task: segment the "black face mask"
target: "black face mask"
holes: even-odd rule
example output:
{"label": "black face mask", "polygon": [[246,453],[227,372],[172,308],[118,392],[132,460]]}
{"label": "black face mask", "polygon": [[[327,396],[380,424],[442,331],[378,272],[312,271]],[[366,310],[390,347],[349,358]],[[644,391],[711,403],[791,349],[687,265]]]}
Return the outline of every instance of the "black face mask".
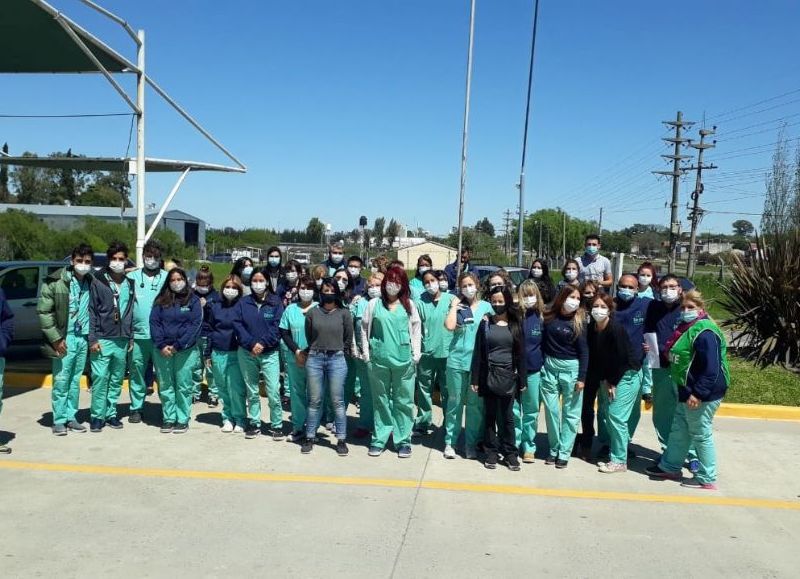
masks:
{"label": "black face mask", "polygon": [[320,294],[320,303],[324,305],[330,304],[334,304],[336,302],[336,298],[335,294]]}
{"label": "black face mask", "polygon": [[507,311],[507,307],[504,303],[504,305],[492,306],[494,310],[496,315],[502,315],[506,313]]}

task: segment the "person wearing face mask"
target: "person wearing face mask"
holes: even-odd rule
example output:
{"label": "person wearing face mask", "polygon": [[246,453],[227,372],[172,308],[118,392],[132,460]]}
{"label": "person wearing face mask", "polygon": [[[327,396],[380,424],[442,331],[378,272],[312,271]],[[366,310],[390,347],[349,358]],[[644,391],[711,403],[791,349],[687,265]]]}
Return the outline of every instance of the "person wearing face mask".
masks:
{"label": "person wearing face mask", "polygon": [[588,350],[586,341],[585,312],[580,306],[580,293],[577,288],[564,287],[544,314],[543,347],[544,361],[541,380],[541,394],[544,402],[549,444],[549,455],[545,463],[560,469],[567,468],[569,459],[572,453],[581,412],[584,386],[588,367]]}
{"label": "person wearing face mask", "polygon": [[208,327],[206,344],[205,357],[211,360],[210,368],[213,374],[213,380],[222,401],[221,417],[223,433],[242,433],[247,425],[245,407],[246,390],[238,359],[238,351],[239,345],[234,326],[238,308],[238,303],[243,294],[243,285],[238,277],[229,274],[221,284],[221,298],[211,302],[204,323]]}
{"label": "person wearing face mask", "polygon": [[682,486],[704,490],[716,490],[717,470],[715,447],[713,437],[713,419],[730,384],[730,371],[727,358],[726,337],[705,311],[705,303],[701,293],[691,289],[682,296],[680,322],[666,344],[669,355],[672,379],[678,386],[678,403],[668,440],[667,446],[658,465],[646,468],[646,473],[655,478],[680,480],[682,468],[692,446],[695,450],[697,466],[692,479],[683,480]]}
{"label": "person wearing face mask", "polygon": [[542,305],[550,303],[555,296],[556,291],[555,286],[550,276],[549,267],[545,260],[537,259],[532,262],[528,277],[535,282],[541,295]]}
{"label": "person wearing face mask", "polygon": [[[344,307],[348,309],[352,317],[356,304],[361,300],[361,296],[354,292],[354,281],[348,269],[337,271],[333,278],[339,291],[340,299]],[[346,361],[348,370],[344,386],[345,412],[350,402],[358,406],[361,393],[361,384],[356,366],[357,362],[355,356],[347,356]],[[335,410],[328,391],[326,402],[326,411],[327,417],[331,419],[335,427]]]}
{"label": "person wearing face mask", "polygon": [[497,287],[507,287],[512,294],[516,298],[515,293],[516,287],[507,271],[501,267],[494,271],[488,276],[485,278],[481,292],[484,295],[488,295],[490,289]]}
{"label": "person wearing face mask", "polygon": [[315,285],[310,276],[304,276],[299,280],[298,301],[289,305],[282,314],[279,326],[282,340],[282,344],[287,362],[287,373],[291,386],[290,401],[292,432],[288,439],[292,442],[301,442],[305,437],[305,431],[308,411],[307,400],[308,395],[305,365],[308,345],[305,332],[305,324],[308,312],[318,304],[314,299]]}
{"label": "person wearing face mask", "polygon": [[471,249],[466,247],[462,249],[460,261],[460,270],[458,260],[452,263],[447,265],[444,270],[447,276],[450,290],[452,291],[456,291],[460,290],[458,281],[461,273],[468,273],[472,271],[471,256]]}
{"label": "person wearing face mask", "polygon": [[421,325],[417,308],[411,299],[406,271],[397,267],[390,267],[382,283],[382,298],[371,299],[362,317],[362,356],[370,366],[370,381],[373,391],[374,422],[375,426],[369,449],[369,456],[381,456],[391,435],[400,458],[411,457],[411,437],[414,419],[414,401],[415,367],[421,357]]}
{"label": "person wearing face mask", "polygon": [[370,300],[382,298],[381,288],[384,277],[384,273],[376,272],[371,275],[367,283],[367,298],[358,300],[351,305],[350,309],[354,325],[354,341],[353,356],[355,360],[356,373],[360,383],[360,393],[359,416],[354,437],[360,439],[365,438],[373,433],[375,428],[374,415],[373,389],[371,383],[369,368],[364,356],[363,336],[361,330],[362,320]]}
{"label": "person wearing face mask", "polygon": [[255,270],[253,260],[247,257],[240,257],[234,264],[230,273],[230,274],[238,277],[243,282],[244,294],[245,296],[250,294],[250,288],[251,278]]}
{"label": "person wearing face mask", "polygon": [[470,377],[472,357],[474,349],[478,324],[484,316],[494,315],[494,311],[489,303],[480,299],[478,292],[479,281],[473,273],[464,273],[459,278],[460,297],[455,295],[450,301],[450,306],[445,322],[446,330],[453,332],[448,349],[446,372],[446,381],[447,395],[445,415],[445,442],[444,457],[448,459],[456,459],[455,446],[461,433],[463,420],[465,424],[465,455],[467,459],[477,459],[477,448],[483,437],[483,422],[484,410],[481,398],[471,390]]}
{"label": "person wearing face mask", "polygon": [[591,304],[595,295],[598,293],[598,288],[594,281],[588,280],[580,284],[581,300],[581,305],[589,315],[591,308]]}
{"label": "person wearing face mask", "polygon": [[150,315],[155,299],[166,283],[168,273],[161,267],[162,249],[156,241],[150,239],[143,248],[143,267],[127,274],[129,279],[133,280],[135,293],[133,320],[134,338],[129,367],[130,375],[129,385],[130,407],[128,424],[141,423],[144,402],[152,376],[152,363],[154,356],[154,348],[150,333]]}
{"label": "person wearing face mask", "polygon": [[452,334],[445,327],[444,323],[450,308],[451,299],[447,293],[442,293],[437,276],[434,271],[426,271],[421,278],[426,291],[415,302],[422,326],[422,353],[417,370],[416,400],[417,410],[413,432],[414,436],[423,436],[428,434],[432,426],[432,393],[435,385],[445,383],[448,348]]}
{"label": "person wearing face mask", "polygon": [[656,267],[650,262],[644,262],[637,268],[638,293],[640,297],[652,299],[656,299],[659,288]]}
{"label": "person wearing face mask", "polygon": [[294,259],[287,262],[283,272],[283,277],[284,283],[281,292],[282,292],[284,308],[291,304],[298,302],[299,281],[300,277],[304,275],[304,271],[302,265]]}
{"label": "person wearing face mask", "polygon": [[344,245],[340,242],[334,242],[329,245],[329,251],[327,259],[320,265],[325,266],[326,270],[324,277],[332,277],[337,271],[345,269],[344,254]]}
{"label": "person wearing face mask", "polygon": [[79,402],[80,381],[86,362],[88,350],[88,335],[90,328],[89,307],[93,251],[88,244],[80,244],[72,250],[71,264],[52,273],[42,288],[37,307],[37,313],[49,354],[52,358],[53,387],[51,393],[53,420],[52,433],[57,436],[66,436],[68,431],[83,433],[88,429],[76,420]]}
{"label": "person wearing face mask", "polygon": [[[4,379],[5,361],[5,355],[7,350],[14,338],[14,314],[9,305],[5,295],[2,289],[0,289],[0,414],[2,411],[3,383]],[[0,443],[0,454],[10,454],[12,450],[7,445]]]}
{"label": "person wearing face mask", "polygon": [[280,392],[280,366],[279,355],[280,335],[279,324],[284,310],[282,301],[278,295],[268,291],[268,283],[265,275],[258,270],[251,278],[251,294],[240,300],[238,312],[234,325],[240,346],[238,353],[240,365],[247,390],[248,410],[248,426],[246,430],[246,438],[252,439],[260,435],[261,423],[261,406],[259,388],[259,378],[263,375],[266,385],[272,439],[279,442],[285,438],[282,429],[282,410]]}
{"label": "person wearing face mask", "polygon": [[641,357],[625,328],[618,321],[614,313],[615,303],[606,293],[600,293],[592,300],[591,319],[587,334],[589,354],[602,387],[600,393],[600,405],[605,418],[610,446],[610,459],[598,462],[599,472],[609,474],[627,471],[628,447],[630,439],[629,421],[634,408],[639,406],[640,377]]}
{"label": "person wearing face mask", "polygon": [[524,463],[533,463],[535,459],[536,445],[535,439],[537,433],[541,399],[541,369],[543,364],[542,343],[542,299],[534,279],[528,279],[520,285],[518,299],[523,312],[522,329],[525,354],[526,380],[526,388],[521,391],[514,409],[516,442]]}
{"label": "person wearing face mask", "polygon": [[520,471],[520,466],[516,441],[514,407],[519,397],[527,388],[527,370],[522,325],[517,313],[510,288],[506,286],[496,285],[489,290],[488,297],[495,314],[481,321],[478,328],[471,366],[471,389],[484,400],[484,440],[486,455],[484,466],[488,469],[495,469],[501,454],[504,465],[513,471]]}
{"label": "person wearing face mask", "polygon": [[330,276],[327,275],[328,268],[324,265],[317,265],[311,270],[311,275],[315,283],[315,298],[318,302],[319,294],[319,288],[321,287],[323,279]]}
{"label": "person wearing face mask", "polygon": [[219,391],[214,379],[210,357],[205,353],[209,351],[208,342],[211,329],[208,320],[213,303],[220,300],[220,296],[214,288],[214,281],[213,274],[207,265],[202,265],[195,278],[194,292],[200,301],[204,316],[203,328],[198,343],[198,348],[200,355],[200,363],[193,371],[193,402],[198,403],[201,397],[202,385],[204,379],[206,380],[208,397],[208,408],[218,407],[219,402]]}
{"label": "person wearing face mask", "polygon": [[591,234],[586,236],[585,241],[585,251],[580,260],[580,268],[579,281],[582,282],[589,280],[595,281],[603,290],[609,291],[612,285],[612,272],[610,260],[599,253],[601,246],[599,235]]}
{"label": "person wearing face mask", "polygon": [[412,299],[417,300],[426,292],[426,288],[423,279],[425,273],[432,270],[432,260],[429,254],[423,254],[418,257],[417,262],[417,268],[415,277],[410,281],[409,285],[411,292]]}
{"label": "person wearing face mask", "polygon": [[450,287],[447,275],[443,270],[439,270],[435,271],[440,290],[443,295],[454,295],[454,293],[450,291]]}
{"label": "person wearing face mask", "polygon": [[274,246],[268,249],[267,254],[267,265],[264,267],[263,272],[267,279],[270,293],[278,293],[282,296],[282,290],[280,293],[278,289],[283,287],[285,283],[283,276],[282,261],[282,253],[278,247]]}
{"label": "person wearing face mask", "polygon": [[561,271],[563,279],[556,285],[556,294],[560,293],[565,287],[578,288],[581,286],[578,278],[580,269],[580,265],[574,258],[566,261]]}
{"label": "person wearing face mask", "polygon": [[200,355],[197,345],[202,330],[203,313],[199,298],[190,290],[185,272],[177,267],[169,271],[167,278],[168,282],[157,296],[150,317],[151,334],[156,349],[155,362],[159,386],[159,395],[162,405],[162,422],[161,432],[167,434],[182,434],[187,432],[191,413],[191,404],[193,385],[192,373],[199,362]]}
{"label": "person wearing face mask", "polygon": [[114,241],[107,248],[108,267],[93,276],[90,287],[89,320],[89,332],[88,336],[92,375],[90,431],[96,433],[101,431],[105,425],[118,430],[124,426],[117,416],[117,406],[126,369],[128,353],[132,346],[133,334],[133,316],[135,283],[126,277],[125,270],[129,252],[125,244]]}
{"label": "person wearing face mask", "polygon": [[347,263],[347,270],[353,282],[353,286],[351,292],[353,296],[366,296],[367,279],[362,276],[363,262],[359,256],[353,255],[348,258]]}

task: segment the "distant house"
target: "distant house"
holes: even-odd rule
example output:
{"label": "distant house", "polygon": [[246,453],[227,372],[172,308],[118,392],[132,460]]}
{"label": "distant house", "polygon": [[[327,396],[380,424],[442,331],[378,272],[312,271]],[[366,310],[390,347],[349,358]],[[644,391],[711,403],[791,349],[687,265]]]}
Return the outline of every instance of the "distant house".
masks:
{"label": "distant house", "polygon": [[[0,204],[0,213],[13,209],[24,211],[35,215],[50,227],[59,230],[76,228],[82,218],[90,217],[102,220],[110,223],[115,222],[136,223],[136,208],[126,208],[123,214],[119,208],[113,207],[17,204]],[[169,210],[164,215],[158,227],[171,230],[177,234],[187,246],[197,247],[202,257],[205,253],[206,223],[201,219],[179,210]],[[149,228],[156,216],[157,212],[146,213],[146,223]]]}
{"label": "distant house", "polygon": [[429,254],[432,260],[434,269],[444,269],[445,266],[455,261],[457,253],[457,249],[440,243],[429,241],[424,241],[419,243],[400,248],[397,253],[398,259],[402,261],[408,269],[415,269],[417,261],[420,255]]}

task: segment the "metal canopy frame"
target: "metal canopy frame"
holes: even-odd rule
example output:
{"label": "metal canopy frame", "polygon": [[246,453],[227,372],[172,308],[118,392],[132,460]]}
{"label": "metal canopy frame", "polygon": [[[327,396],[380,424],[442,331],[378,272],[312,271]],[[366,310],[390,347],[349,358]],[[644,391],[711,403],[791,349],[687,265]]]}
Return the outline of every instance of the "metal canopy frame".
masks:
{"label": "metal canopy frame", "polygon": [[[80,50],[92,66],[86,66],[84,62],[72,62],[75,69],[68,72],[101,73],[132,110],[137,120],[137,145],[135,158],[49,158],[0,156],[0,164],[48,167],[58,166],[65,167],[89,166],[102,170],[127,170],[129,174],[136,176],[137,192],[137,226],[136,259],[139,266],[143,265],[143,247],[154,231],[189,173],[195,171],[246,172],[247,167],[204,128],[145,72],[145,34],[143,30],[136,31],[124,20],[91,0],[78,0],[87,6],[121,26],[136,45],[137,55],[136,64],[127,59],[65,15],[43,0],[3,0],[7,10],[21,9],[23,3],[30,3],[52,18]],[[145,88],[147,84],[203,136],[236,165],[230,166],[205,163],[145,158]],[[180,172],[178,179],[164,202],[149,229],[145,230],[146,175],[147,171],[170,172]],[[114,77],[115,73],[137,74],[135,99],[130,96]],[[0,66],[0,73],[45,72],[37,68],[33,70],[24,70],[24,63],[4,70]],[[67,70],[52,70],[56,73],[63,73]],[[36,35],[37,30],[31,30],[29,34]]]}

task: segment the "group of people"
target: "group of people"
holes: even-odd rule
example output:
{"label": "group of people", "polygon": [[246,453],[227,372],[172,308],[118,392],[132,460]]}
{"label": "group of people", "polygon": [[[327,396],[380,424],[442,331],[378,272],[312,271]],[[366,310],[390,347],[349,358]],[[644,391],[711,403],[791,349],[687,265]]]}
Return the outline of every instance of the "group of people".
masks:
{"label": "group of people", "polygon": [[[433,405],[438,390],[444,416],[444,458],[481,458],[487,469],[502,464],[515,471],[536,460],[539,411],[544,407],[548,443],[543,462],[564,470],[573,456],[596,462],[600,472],[609,474],[627,471],[629,444],[639,422],[641,401],[650,406],[662,453],[660,462],[646,470],[652,477],[682,480],[685,486],[714,490],[717,474],[711,422],[729,383],[725,337],[705,312],[702,295],[671,274],[658,278],[656,268],[648,262],[617,280],[615,296],[610,262],[600,254],[600,238],[589,235],[581,258],[564,263],[561,281],[553,282],[545,260],[533,260],[528,279],[516,287],[502,267],[481,280],[474,274],[468,250],[443,270],[435,270],[430,256],[420,256],[411,280],[401,262],[377,258],[368,275],[359,256],[345,257],[341,244],[331,244],[325,263],[307,269],[294,260],[285,262],[279,247],[269,248],[264,268],[243,257],[217,285],[209,268],[202,266],[192,282],[181,267],[164,267],[159,246],[152,241],[144,247],[144,268],[126,272],[128,248],[114,241],[107,250],[108,266],[95,273],[91,246],[76,246],[70,265],[57,272],[43,289],[38,308],[43,333],[53,355],[53,434],[87,431],[77,419],[79,384],[87,356],[91,359],[91,432],[123,428],[117,409],[126,368],[130,375],[130,424],[141,422],[151,360],[155,367],[162,410],[161,432],[180,434],[188,431],[192,407],[205,377],[210,407],[221,403],[221,431],[254,438],[262,434],[261,383],[265,384],[268,435],[299,443],[302,454],[312,453],[322,424],[335,436],[338,455],[348,455],[347,406],[358,405],[355,438],[369,438],[369,456],[380,456],[390,445],[401,459],[412,455],[412,440],[433,432]],[[0,361],[13,332],[11,314],[0,293]],[[288,400],[292,432],[284,433],[282,400]],[[694,478],[681,478],[685,462]],[[599,454],[593,455],[595,438],[599,438]]]}

